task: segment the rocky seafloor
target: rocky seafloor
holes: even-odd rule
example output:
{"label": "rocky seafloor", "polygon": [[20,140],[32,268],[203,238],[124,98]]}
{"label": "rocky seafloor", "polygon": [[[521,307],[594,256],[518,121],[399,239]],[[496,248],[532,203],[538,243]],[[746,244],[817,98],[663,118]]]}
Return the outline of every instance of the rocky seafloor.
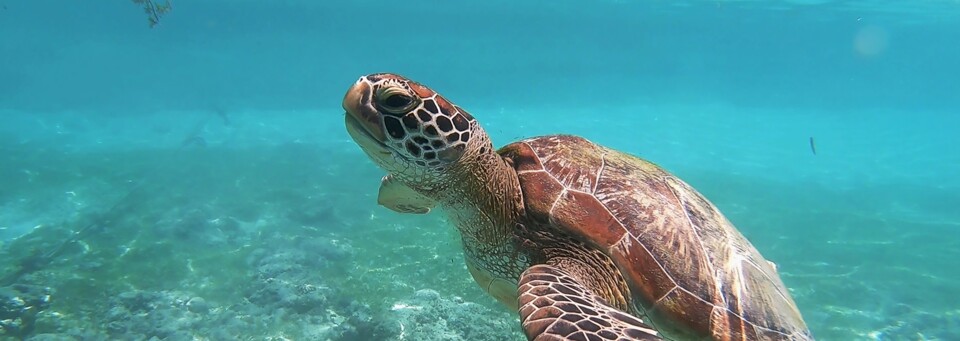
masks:
{"label": "rocky seafloor", "polygon": [[[454,235],[439,217],[395,217],[371,203],[355,204],[373,198],[379,177],[371,168],[367,184],[324,181],[336,164],[313,170],[291,163],[305,148],[293,145],[275,149],[239,152],[198,150],[156,155],[156,161],[145,162],[140,155],[97,154],[73,156],[55,152],[26,162],[25,166],[46,177],[35,181],[62,188],[6,202],[2,219],[33,210],[37,212],[70,212],[41,220],[24,235],[0,245],[0,275],[5,275],[0,286],[0,339],[47,340],[499,340],[522,338],[515,316],[479,293],[462,264]],[[59,159],[72,165],[68,170],[39,163]],[[190,161],[205,160],[201,166],[184,166],[183,157]],[[112,172],[94,173],[112,166]]]}

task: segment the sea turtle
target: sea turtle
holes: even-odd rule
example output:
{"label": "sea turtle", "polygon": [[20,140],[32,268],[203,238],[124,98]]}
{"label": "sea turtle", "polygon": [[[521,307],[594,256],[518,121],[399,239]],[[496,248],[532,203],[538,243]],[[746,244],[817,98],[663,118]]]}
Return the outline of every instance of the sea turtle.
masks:
{"label": "sea turtle", "polygon": [[775,269],[707,199],[683,181],[659,167],[634,156],[594,144],[580,136],[558,135],[529,138],[495,150],[490,139],[472,115],[427,87],[398,75],[382,73],[363,76],[347,91],[343,103],[347,131],[364,152],[388,174],[381,181],[378,204],[402,213],[426,213],[436,207],[442,208],[460,231],[467,267],[479,286],[499,301],[519,312],[524,334],[533,340],[813,340],[794,302]]}

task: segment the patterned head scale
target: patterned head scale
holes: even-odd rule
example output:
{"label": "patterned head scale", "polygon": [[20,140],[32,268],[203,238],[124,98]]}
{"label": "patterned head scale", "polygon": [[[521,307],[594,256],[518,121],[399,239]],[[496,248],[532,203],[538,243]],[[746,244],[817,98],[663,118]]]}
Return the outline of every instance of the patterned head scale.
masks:
{"label": "patterned head scale", "polygon": [[361,77],[350,89],[345,97],[343,104],[348,116],[348,129],[352,119],[366,135],[393,152],[398,157],[422,167],[439,167],[458,160],[465,152],[477,125],[473,117],[463,109],[453,104],[429,88],[398,75],[381,73]]}

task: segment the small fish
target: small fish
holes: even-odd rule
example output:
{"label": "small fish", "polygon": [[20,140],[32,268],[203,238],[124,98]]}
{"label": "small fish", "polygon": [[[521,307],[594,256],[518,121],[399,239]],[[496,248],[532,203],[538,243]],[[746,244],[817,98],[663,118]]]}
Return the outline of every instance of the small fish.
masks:
{"label": "small fish", "polygon": [[817,155],[816,147],[815,142],[813,137],[810,137],[809,139],[809,143],[811,151],[812,151],[813,155]]}

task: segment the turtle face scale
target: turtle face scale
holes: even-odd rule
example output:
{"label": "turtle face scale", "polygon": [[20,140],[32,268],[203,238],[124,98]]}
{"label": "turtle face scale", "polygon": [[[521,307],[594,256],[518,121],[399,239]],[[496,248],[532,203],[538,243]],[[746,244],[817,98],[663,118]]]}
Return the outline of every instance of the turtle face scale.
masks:
{"label": "turtle face scale", "polygon": [[472,116],[428,88],[400,76],[391,74],[371,74],[360,78],[348,91],[343,102],[347,130],[364,151],[381,167],[392,173],[416,173],[441,171],[450,164],[459,160],[467,152],[472,135],[477,136],[476,130],[480,129]]}

